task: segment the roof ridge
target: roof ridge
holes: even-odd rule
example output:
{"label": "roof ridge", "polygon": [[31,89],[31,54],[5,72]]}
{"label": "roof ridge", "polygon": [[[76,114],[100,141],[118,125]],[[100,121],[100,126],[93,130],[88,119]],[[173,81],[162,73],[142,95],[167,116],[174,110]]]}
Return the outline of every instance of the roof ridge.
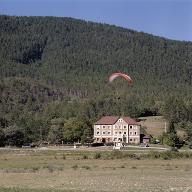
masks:
{"label": "roof ridge", "polygon": [[118,120],[118,119],[122,118],[127,124],[136,124],[137,126],[137,122],[135,121],[136,120],[128,116],[123,116],[125,117],[121,116],[102,116],[98,121],[93,124],[97,124],[100,125],[98,124],[108,125],[106,124],[110,125],[114,125]]}

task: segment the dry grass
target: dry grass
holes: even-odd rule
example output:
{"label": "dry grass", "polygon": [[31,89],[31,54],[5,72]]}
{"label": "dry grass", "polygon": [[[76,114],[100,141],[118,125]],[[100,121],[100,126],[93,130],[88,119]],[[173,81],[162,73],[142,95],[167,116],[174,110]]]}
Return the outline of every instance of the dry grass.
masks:
{"label": "dry grass", "polygon": [[[51,152],[50,151],[44,152],[35,152],[27,150],[25,150],[18,152],[0,152],[0,191],[7,192],[44,192],[48,190],[48,192],[85,191],[95,192],[98,191],[104,191],[125,192],[129,191],[133,192],[154,191],[158,192],[162,191],[184,191],[188,192],[192,191],[192,160],[187,159],[179,160],[148,160],[114,159],[94,159],[94,152],[86,152],[87,159],[83,158],[83,152],[68,151],[64,152],[59,151]],[[65,159],[63,159],[63,154],[65,155]]]}
{"label": "dry grass", "polygon": [[149,117],[142,117],[138,119],[141,119],[140,124],[148,129],[146,129],[146,130],[148,134],[153,135],[151,136],[157,137],[161,135],[162,135],[162,134],[165,130],[165,122],[167,127],[168,127],[168,123],[167,122],[163,117],[164,116],[151,116]]}

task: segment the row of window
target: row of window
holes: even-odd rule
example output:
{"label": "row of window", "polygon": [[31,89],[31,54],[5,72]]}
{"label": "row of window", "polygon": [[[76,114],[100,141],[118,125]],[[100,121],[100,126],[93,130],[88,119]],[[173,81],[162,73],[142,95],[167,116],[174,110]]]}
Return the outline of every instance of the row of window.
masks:
{"label": "row of window", "polygon": [[[137,135],[137,132],[132,133],[134,132],[130,132],[129,135]],[[123,133],[124,134],[126,135],[128,133],[126,132]],[[115,133],[116,136],[118,133],[118,132],[116,132]],[[121,133],[123,132],[119,132],[120,133],[118,134],[123,134]]]}
{"label": "row of window", "polygon": [[[108,134],[109,135],[112,133],[109,131],[107,132],[102,132],[102,135]],[[129,135],[137,135],[137,132],[132,133],[134,132],[130,132]],[[122,134],[122,132],[117,133],[119,132],[115,132],[115,135],[120,134]],[[98,130],[96,134],[99,135],[100,133]],[[124,135],[128,134],[126,133],[128,132],[123,132]]]}
{"label": "row of window", "polygon": [[138,141],[137,138],[132,138],[134,139],[130,138],[129,140],[130,142],[134,141],[134,142]]}
{"label": "row of window", "polygon": [[[138,142],[138,139],[136,138],[132,138],[134,139],[130,138],[129,141],[130,142]],[[122,141],[122,138],[114,138],[114,141]],[[111,140],[111,138],[107,138],[107,141],[110,142]],[[95,140],[100,141],[100,139],[98,138]]]}
{"label": "row of window", "polygon": [[[111,126],[102,126],[103,130],[104,129],[106,128],[111,129]],[[117,128],[121,129],[121,126],[115,126],[116,129],[119,129]],[[129,128],[132,129],[134,127],[130,125]],[[123,126],[125,130],[127,127],[127,126]],[[100,129],[100,127],[97,127],[97,129]]]}
{"label": "row of window", "polygon": [[[110,132],[102,132],[103,135],[107,134],[110,135],[112,133]],[[98,131],[97,134],[98,135],[101,133]]]}
{"label": "row of window", "polygon": [[[136,138],[132,138],[134,139],[130,138],[129,141],[130,142],[137,142],[139,140]],[[122,141],[122,138],[114,138],[114,141]]]}

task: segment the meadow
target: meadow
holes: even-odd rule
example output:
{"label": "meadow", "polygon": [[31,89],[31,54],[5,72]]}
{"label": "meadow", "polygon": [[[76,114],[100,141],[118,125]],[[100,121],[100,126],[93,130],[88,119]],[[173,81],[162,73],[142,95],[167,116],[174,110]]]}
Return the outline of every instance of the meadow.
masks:
{"label": "meadow", "polygon": [[8,149],[6,150],[0,150],[0,191],[5,192],[72,192],[76,191],[79,192],[94,192],[99,191],[106,192],[111,191],[118,192],[132,192],[155,191],[155,192],[172,191],[178,192],[183,191],[189,192],[192,191],[192,153],[188,152],[177,157],[169,154],[171,152],[140,152],[136,153],[124,151],[125,152],[113,151],[94,151],[78,150],[74,151],[50,150],[34,150],[28,149],[14,150]]}
{"label": "meadow", "polygon": [[155,136],[153,137],[157,137],[161,135],[165,132],[165,126],[168,127],[168,123],[163,116],[149,116],[147,117],[142,117],[138,118],[142,121],[140,121],[141,126],[145,127],[146,128],[146,132],[149,134]]}

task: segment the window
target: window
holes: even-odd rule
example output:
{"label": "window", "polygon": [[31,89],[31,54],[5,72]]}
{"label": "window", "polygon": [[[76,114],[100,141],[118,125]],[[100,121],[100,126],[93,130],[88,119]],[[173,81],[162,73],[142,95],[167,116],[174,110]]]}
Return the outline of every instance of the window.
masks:
{"label": "window", "polygon": [[123,133],[126,135],[126,132]]}
{"label": "window", "polygon": [[108,126],[108,130],[109,129],[112,127]]}
{"label": "window", "polygon": [[97,135],[101,134],[99,133],[101,132],[97,132]]}
{"label": "window", "polygon": [[118,133],[121,134],[121,132]]}
{"label": "window", "polygon": [[126,129],[126,126],[124,126],[124,129]]}
{"label": "window", "polygon": [[105,135],[105,132],[103,132],[103,135]]}
{"label": "window", "polygon": [[98,126],[97,129],[100,129]]}
{"label": "window", "polygon": [[130,125],[129,128],[132,129],[132,125]]}
{"label": "window", "polygon": [[97,141],[99,141],[99,138],[97,138]]}
{"label": "window", "polygon": [[109,134],[111,134],[110,130],[108,133]]}
{"label": "window", "polygon": [[103,126],[103,130],[105,127],[106,126]]}
{"label": "window", "polygon": [[130,135],[132,135],[132,132],[130,132]]}
{"label": "window", "polygon": [[121,126],[119,126],[119,129],[121,129]]}
{"label": "window", "polygon": [[117,132],[114,133],[117,134]]}
{"label": "window", "polygon": [[135,132],[135,135],[137,135],[137,132]]}
{"label": "window", "polygon": [[129,140],[132,141],[132,139]]}

